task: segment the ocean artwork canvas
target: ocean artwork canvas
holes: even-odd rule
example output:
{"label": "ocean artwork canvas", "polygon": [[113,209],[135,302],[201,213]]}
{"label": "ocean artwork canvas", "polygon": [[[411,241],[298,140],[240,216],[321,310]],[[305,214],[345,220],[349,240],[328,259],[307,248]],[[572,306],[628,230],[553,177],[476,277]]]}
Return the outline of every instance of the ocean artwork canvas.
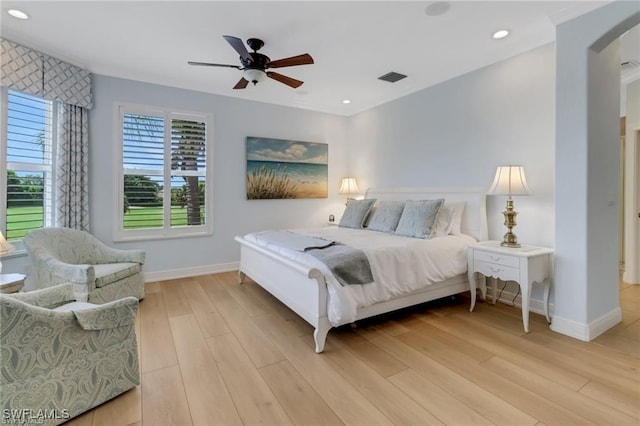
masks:
{"label": "ocean artwork canvas", "polygon": [[255,137],[247,137],[246,142],[247,169],[246,180],[247,199],[285,199],[328,198],[328,145],[323,143],[306,142]]}

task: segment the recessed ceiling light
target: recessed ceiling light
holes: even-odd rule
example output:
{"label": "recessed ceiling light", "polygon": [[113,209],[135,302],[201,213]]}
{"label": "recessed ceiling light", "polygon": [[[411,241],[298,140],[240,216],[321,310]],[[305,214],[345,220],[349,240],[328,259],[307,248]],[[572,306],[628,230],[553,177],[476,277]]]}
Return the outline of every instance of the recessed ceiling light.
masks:
{"label": "recessed ceiling light", "polygon": [[345,99],[341,102],[344,104],[350,104],[351,102],[351,100],[347,99]]}
{"label": "recessed ceiling light", "polygon": [[8,14],[18,19],[26,20],[30,17],[24,12],[20,10],[16,9],[11,9],[7,11]]}
{"label": "recessed ceiling light", "polygon": [[506,37],[511,33],[507,30],[503,29],[504,30],[499,30],[493,33],[492,38],[495,39],[501,39]]}

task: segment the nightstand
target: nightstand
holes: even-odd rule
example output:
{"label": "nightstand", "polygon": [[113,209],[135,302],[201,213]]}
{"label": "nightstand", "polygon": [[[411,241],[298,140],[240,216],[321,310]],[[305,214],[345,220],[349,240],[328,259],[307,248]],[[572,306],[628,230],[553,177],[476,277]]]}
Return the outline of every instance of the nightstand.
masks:
{"label": "nightstand", "polygon": [[492,279],[492,289],[493,303],[496,304],[496,293],[497,279],[516,282],[520,287],[522,295],[522,311],[523,323],[525,332],[529,333],[529,310],[531,290],[534,283],[542,283],[544,287],[544,310],[546,319],[550,322],[548,307],[551,282],[551,269],[553,249],[530,246],[523,246],[519,248],[510,248],[501,246],[499,241],[487,241],[468,248],[468,276],[470,285],[471,297],[470,311],[474,310],[476,298],[476,273],[480,273],[485,277]]}
{"label": "nightstand", "polygon": [[25,275],[16,273],[10,274],[0,274],[0,293],[12,293],[19,292],[22,288],[24,283]]}

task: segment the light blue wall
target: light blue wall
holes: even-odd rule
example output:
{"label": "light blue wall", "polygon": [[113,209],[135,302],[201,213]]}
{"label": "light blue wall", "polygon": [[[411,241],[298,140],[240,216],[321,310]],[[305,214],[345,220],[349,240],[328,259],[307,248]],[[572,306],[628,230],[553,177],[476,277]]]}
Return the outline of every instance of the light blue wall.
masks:
{"label": "light blue wall", "polygon": [[[337,214],[343,207],[343,199],[337,193],[341,179],[346,171],[346,118],[337,116],[167,87],[98,75],[93,78],[95,105],[90,114],[90,179],[91,231],[101,240],[110,245],[123,248],[137,247],[147,250],[147,264],[144,269],[153,275],[190,273],[232,265],[239,260],[239,247],[232,237],[267,228],[318,226],[325,224],[329,213]],[[213,114],[214,172],[214,236],[120,243],[113,243],[115,178],[114,146],[117,142],[115,115],[115,102],[125,102]],[[259,136],[325,143],[329,144],[329,199],[291,200],[246,200],[245,185],[245,140],[246,136]]]}
{"label": "light blue wall", "polygon": [[[555,104],[555,49],[552,43],[515,57],[453,79],[354,116],[349,122],[349,169],[366,186],[385,187],[490,186],[498,165],[519,164],[524,166],[533,196],[513,197],[519,224],[514,230],[521,243],[553,247],[553,199]],[[507,197],[489,196],[488,211],[490,238],[501,240],[505,230],[502,213]]]}
{"label": "light blue wall", "polygon": [[[108,244],[121,248],[140,247],[148,251],[147,272],[157,275],[187,273],[239,261],[239,252],[233,236],[265,228],[312,226],[324,224],[329,214],[341,215],[344,198],[337,193],[340,180],[346,174],[357,176],[360,187],[445,186],[489,186],[498,164],[524,164],[534,196],[515,199],[519,223],[515,231],[523,243],[553,246],[554,46],[550,44],[518,56],[348,118],[271,105],[103,76],[94,76],[95,106],[90,115],[91,147],[90,157],[91,211],[92,232]],[[115,102],[126,102],[212,113],[214,117],[214,153],[215,175],[214,237],[209,237],[122,243],[113,243],[113,208],[115,193]],[[245,137],[251,135],[329,143],[330,166],[329,170],[330,200],[246,201],[244,192]],[[501,213],[505,203],[504,197],[488,197],[490,238],[500,239],[505,230]],[[24,270],[17,261],[13,270]]]}
{"label": "light blue wall", "polygon": [[557,55],[557,70],[556,187],[556,267],[555,271],[557,316],[554,320],[552,329],[586,340],[593,338],[620,320],[618,289],[619,157],[620,54],[617,39],[627,30],[640,23],[640,4],[636,1],[615,1],[594,11],[558,26],[556,33]]}

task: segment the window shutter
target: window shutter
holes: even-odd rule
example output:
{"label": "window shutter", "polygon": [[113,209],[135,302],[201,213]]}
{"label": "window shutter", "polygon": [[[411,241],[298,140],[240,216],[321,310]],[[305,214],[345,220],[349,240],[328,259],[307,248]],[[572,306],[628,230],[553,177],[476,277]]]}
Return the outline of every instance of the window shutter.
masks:
{"label": "window shutter", "polygon": [[164,223],[163,206],[164,154],[164,120],[162,116],[157,116],[125,113],[123,119],[123,155],[124,177],[124,208],[125,212],[123,228],[128,229],[151,228],[162,228]]}
{"label": "window shutter", "polygon": [[171,141],[170,145],[171,157],[171,226],[192,226],[205,224],[205,199],[206,189],[205,185],[206,169],[206,124],[202,122],[173,118],[171,122]]}

